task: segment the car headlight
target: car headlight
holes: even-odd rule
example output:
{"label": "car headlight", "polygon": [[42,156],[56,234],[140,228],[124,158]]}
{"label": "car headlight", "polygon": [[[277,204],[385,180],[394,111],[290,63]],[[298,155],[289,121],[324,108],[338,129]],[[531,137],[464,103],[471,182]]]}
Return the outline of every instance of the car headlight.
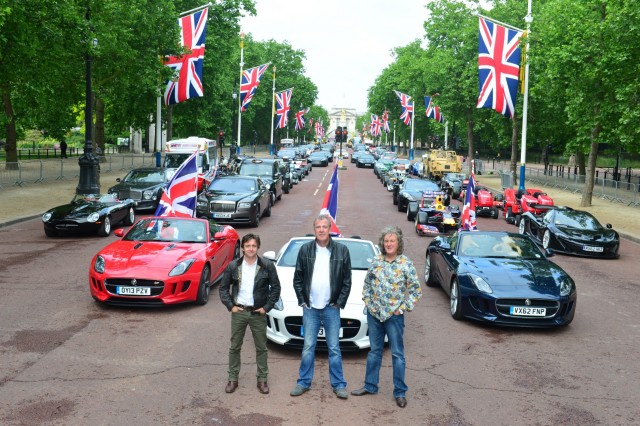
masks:
{"label": "car headlight", "polygon": [[238,204],[238,208],[241,209],[250,209],[252,204],[251,202],[241,202]]}
{"label": "car headlight", "polygon": [[488,283],[482,278],[481,277],[474,274],[468,274],[469,277],[478,290],[479,290],[484,293],[490,294],[493,292],[492,289]]}
{"label": "car headlight", "polygon": [[51,219],[52,215],[52,213],[50,212],[46,212],[42,217],[43,222],[47,222]]}
{"label": "car headlight", "polygon": [[152,199],[154,195],[154,191],[146,190],[145,190],[142,195],[142,199],[146,200],[150,200]]}
{"label": "car headlight", "polygon": [[87,221],[92,223],[98,221],[98,220],[100,216],[98,213],[92,213],[87,217]]}
{"label": "car headlight", "polygon": [[95,271],[102,274],[105,270],[105,259],[100,255],[99,254],[96,258],[93,266]]}
{"label": "car headlight", "polygon": [[560,281],[560,295],[562,296],[566,296],[570,295],[573,291],[575,287],[574,288],[574,283],[567,277],[563,277]]}
{"label": "car headlight", "polygon": [[183,261],[179,263],[170,271],[169,276],[177,276],[185,273],[195,261],[196,260],[195,258],[191,258]]}
{"label": "car headlight", "polygon": [[197,208],[202,209],[203,209],[207,208],[208,204],[208,202],[206,201],[198,200],[197,203]]}

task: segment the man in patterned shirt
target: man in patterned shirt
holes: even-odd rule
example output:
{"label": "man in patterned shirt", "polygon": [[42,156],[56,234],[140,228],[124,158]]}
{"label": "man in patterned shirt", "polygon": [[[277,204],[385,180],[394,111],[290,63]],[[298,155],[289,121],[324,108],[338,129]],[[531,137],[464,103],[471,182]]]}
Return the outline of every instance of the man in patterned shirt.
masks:
{"label": "man in patterned shirt", "polygon": [[374,259],[366,276],[363,289],[363,299],[366,306],[370,340],[370,351],[367,357],[365,383],[362,388],[352,391],[352,395],[359,396],[378,393],[379,372],[381,365],[385,335],[387,336],[392,354],[394,396],[398,406],[403,408],[407,405],[406,395],[407,387],[405,383],[405,362],[403,338],[404,324],[404,312],[412,311],[422,294],[416,270],[411,260],[403,254],[403,240],[402,231],[396,227],[387,227],[382,230],[379,243],[382,254]]}

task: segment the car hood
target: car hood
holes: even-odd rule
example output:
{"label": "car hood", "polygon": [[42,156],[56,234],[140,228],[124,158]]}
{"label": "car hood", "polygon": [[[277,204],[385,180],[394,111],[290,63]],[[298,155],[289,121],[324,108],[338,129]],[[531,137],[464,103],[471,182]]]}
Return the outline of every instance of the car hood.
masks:
{"label": "car hood", "polygon": [[617,232],[610,229],[593,230],[581,229],[557,225],[557,229],[561,232],[567,235],[570,239],[578,241],[597,243],[609,242],[617,239]]}
{"label": "car hood", "polygon": [[[276,267],[281,286],[281,297],[285,305],[289,304],[298,305],[297,298],[293,285],[294,267],[281,267]],[[347,303],[353,305],[364,305],[362,298],[362,291],[367,271],[365,270],[352,270],[352,282],[350,294]]]}
{"label": "car hood", "polygon": [[461,258],[461,265],[465,265],[460,269],[460,273],[470,273],[479,276],[487,282],[497,294],[518,294],[543,295],[558,295],[559,282],[568,275],[557,265],[545,259],[535,260],[517,260],[505,258]]}
{"label": "car hood", "polygon": [[53,208],[48,212],[52,212],[52,218],[67,218],[71,219],[76,218],[83,218],[94,212],[99,212],[110,205],[103,203],[72,203]]}
{"label": "car hood", "polygon": [[238,201],[243,199],[252,197],[254,193],[239,193],[219,191],[210,192],[203,194],[200,198],[204,198],[205,200],[214,201]]}
{"label": "car hood", "polygon": [[109,275],[130,276],[166,276],[171,269],[182,260],[198,257],[200,252],[204,250],[205,244],[178,243],[166,242],[129,241],[119,240],[109,245],[97,254],[105,258],[106,270]]}

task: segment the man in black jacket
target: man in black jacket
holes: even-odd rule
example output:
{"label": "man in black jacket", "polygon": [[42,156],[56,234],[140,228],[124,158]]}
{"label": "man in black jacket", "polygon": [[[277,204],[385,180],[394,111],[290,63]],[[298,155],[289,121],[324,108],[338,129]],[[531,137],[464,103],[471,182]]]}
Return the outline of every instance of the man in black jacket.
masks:
{"label": "man in black jacket", "polygon": [[346,383],[343,373],[341,353],[339,343],[340,321],[340,309],[345,307],[351,288],[351,264],[349,251],[346,246],[333,240],[330,235],[331,219],[329,215],[322,214],[314,220],[314,229],[315,239],[301,246],[297,259],[293,282],[298,302],[303,309],[304,344],[299,371],[299,376],[296,387],[291,391],[290,396],[299,396],[310,389],[314,373],[315,349],[319,333],[325,334],[328,351],[330,381],[334,392],[338,398],[347,399]]}
{"label": "man in black jacket", "polygon": [[242,237],[241,244],[243,256],[230,262],[223,274],[220,286],[220,297],[222,302],[232,314],[229,357],[228,383],[225,390],[228,394],[235,391],[238,385],[238,380],[241,364],[241,350],[247,325],[251,328],[256,350],[257,378],[257,389],[264,394],[269,394],[268,377],[266,323],[265,314],[273,308],[280,296],[280,284],[274,264],[269,260],[260,257],[256,254],[260,246],[260,236],[250,233]]}

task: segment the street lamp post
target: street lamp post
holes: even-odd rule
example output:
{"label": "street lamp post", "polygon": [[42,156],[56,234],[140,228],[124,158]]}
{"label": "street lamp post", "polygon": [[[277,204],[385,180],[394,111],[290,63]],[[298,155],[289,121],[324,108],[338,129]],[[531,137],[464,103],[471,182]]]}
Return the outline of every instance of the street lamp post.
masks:
{"label": "street lamp post", "polygon": [[[93,154],[92,137],[93,122],[92,117],[92,97],[91,74],[92,55],[90,49],[86,54],[85,60],[86,68],[86,94],[85,117],[85,135],[84,154],[78,159],[80,170],[79,179],[79,183],[76,189],[76,194],[97,194],[101,192],[97,181],[97,173],[99,166],[99,159]],[[90,8],[87,6],[86,17],[87,21],[90,21]],[[93,47],[97,46],[97,38],[92,40]]]}
{"label": "street lamp post", "polygon": [[237,97],[238,96],[234,86],[234,89],[232,95],[232,130],[231,134],[232,134],[231,142],[230,153],[229,157],[231,158],[236,151],[236,141],[233,137],[234,132],[233,129],[235,129],[236,117],[236,108],[235,108]]}

